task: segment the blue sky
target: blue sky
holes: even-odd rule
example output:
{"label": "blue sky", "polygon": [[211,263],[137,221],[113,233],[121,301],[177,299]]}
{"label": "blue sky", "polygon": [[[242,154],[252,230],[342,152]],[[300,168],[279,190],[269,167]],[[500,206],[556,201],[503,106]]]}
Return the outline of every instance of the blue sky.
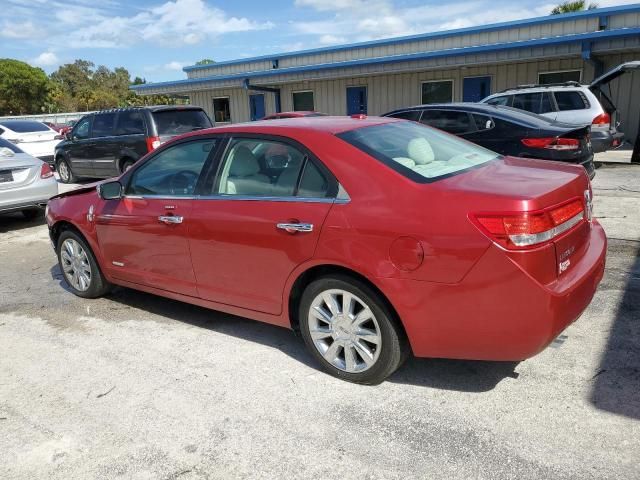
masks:
{"label": "blue sky", "polygon": [[[218,61],[360,41],[478,25],[545,15],[557,2],[493,0],[450,1],[386,0],[249,0],[245,1],[201,0],[3,0],[0,12],[0,57],[16,58],[41,67],[49,73],[60,65],[81,58],[111,67],[125,66],[133,76],[139,75],[150,81],[159,81],[186,78],[181,68],[203,58],[211,58]],[[600,7],[634,3],[622,0],[595,0]]]}

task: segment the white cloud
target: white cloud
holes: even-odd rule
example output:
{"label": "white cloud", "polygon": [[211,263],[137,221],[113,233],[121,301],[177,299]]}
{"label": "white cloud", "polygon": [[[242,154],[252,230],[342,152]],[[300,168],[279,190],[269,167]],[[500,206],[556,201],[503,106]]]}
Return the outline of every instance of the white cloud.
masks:
{"label": "white cloud", "polygon": [[57,55],[53,52],[48,51],[42,53],[37,57],[33,59],[31,63],[38,66],[47,67],[58,65],[60,61]]}
{"label": "white cloud", "polygon": [[182,71],[183,67],[192,63],[190,62],[186,62],[172,61],[164,65],[164,69],[167,70]]}
{"label": "white cloud", "polygon": [[326,35],[322,35],[319,39],[319,43],[323,45],[334,45],[347,42],[345,37],[328,34],[324,34]]}
{"label": "white cloud", "polygon": [[311,7],[319,11],[328,11],[352,9],[364,7],[366,5],[364,0],[295,0],[295,6],[302,7]]}
{"label": "white cloud", "polygon": [[34,24],[30,21],[20,22],[16,23],[8,21],[4,21],[0,27],[0,37],[8,38],[13,39],[26,39],[31,37],[37,34],[37,29]]}

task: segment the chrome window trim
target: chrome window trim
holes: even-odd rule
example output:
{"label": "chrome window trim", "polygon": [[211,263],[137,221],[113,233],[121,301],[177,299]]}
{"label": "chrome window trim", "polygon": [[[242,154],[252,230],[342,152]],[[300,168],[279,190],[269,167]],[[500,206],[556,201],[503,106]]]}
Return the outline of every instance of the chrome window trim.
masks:
{"label": "chrome window trim", "polygon": [[239,195],[227,194],[222,194],[218,195],[173,196],[157,195],[148,195],[140,196],[126,195],[121,198],[130,199],[153,199],[157,200],[161,199],[168,200],[223,200],[246,201],[290,202],[309,203],[327,203],[346,204],[350,202],[349,198],[303,197],[296,197],[290,196],[284,197]]}

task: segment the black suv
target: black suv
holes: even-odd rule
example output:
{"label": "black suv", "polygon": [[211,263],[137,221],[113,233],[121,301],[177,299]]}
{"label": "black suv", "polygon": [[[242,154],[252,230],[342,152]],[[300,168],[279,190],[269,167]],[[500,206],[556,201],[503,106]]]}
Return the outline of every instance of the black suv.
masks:
{"label": "black suv", "polygon": [[211,121],[202,108],[193,106],[153,106],[116,109],[91,113],[81,118],[76,124],[65,140],[55,146],[55,166],[63,183],[74,183],[79,177],[106,178],[116,176],[130,168],[137,160],[166,141],[175,136],[192,131],[212,127]]}

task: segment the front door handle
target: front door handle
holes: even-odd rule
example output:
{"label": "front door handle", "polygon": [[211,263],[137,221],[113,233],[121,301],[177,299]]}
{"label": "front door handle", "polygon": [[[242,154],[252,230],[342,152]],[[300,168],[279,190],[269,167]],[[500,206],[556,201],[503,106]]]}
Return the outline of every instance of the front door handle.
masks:
{"label": "front door handle", "polygon": [[275,226],[279,229],[286,231],[287,233],[306,232],[313,232],[313,224],[305,223],[279,223]]}
{"label": "front door handle", "polygon": [[159,216],[158,219],[159,222],[169,225],[174,224],[180,224],[184,221],[182,216],[170,215],[166,215],[168,216]]}

